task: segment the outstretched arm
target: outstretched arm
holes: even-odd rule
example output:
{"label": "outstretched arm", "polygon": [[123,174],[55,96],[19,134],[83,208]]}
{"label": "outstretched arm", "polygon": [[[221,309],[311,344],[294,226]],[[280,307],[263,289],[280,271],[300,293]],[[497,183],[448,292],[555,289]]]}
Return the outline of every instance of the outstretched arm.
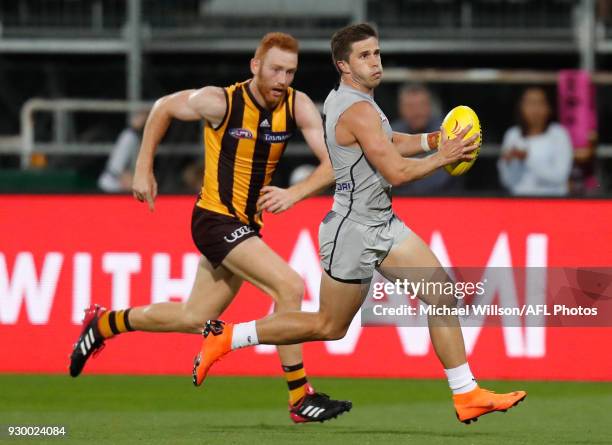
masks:
{"label": "outstretched arm", "polygon": [[403,157],[410,157],[425,152],[429,152],[438,148],[440,141],[440,131],[434,131],[436,132],[417,134],[410,134],[398,132],[393,132],[393,136],[392,143]]}
{"label": "outstretched arm", "polygon": [[145,124],[141,146],[137,159],[132,187],[133,196],[141,202],[147,202],[150,210],[154,211],[154,201],[157,195],[157,185],[153,172],[153,161],[157,147],[164,136],[172,120],[176,119],[184,121],[196,121],[204,119],[214,126],[219,124],[223,118],[227,106],[223,89],[216,87],[205,87],[198,90],[186,90],[165,96],[156,101]]}
{"label": "outstretched arm", "polygon": [[334,182],[334,172],[326,148],[321,117],[316,107],[312,101],[306,94],[296,91],[295,110],[295,117],[297,125],[300,129],[308,145],[320,161],[318,167],[305,179],[286,189],[270,186],[263,187],[261,196],[258,203],[258,208],[274,213],[279,213],[289,208],[297,202],[320,192]]}
{"label": "outstretched arm", "polygon": [[340,130],[348,138],[354,139],[342,144],[346,146],[356,144],[360,146],[369,162],[376,168],[389,183],[395,186],[422,178],[438,168],[459,160],[471,160],[474,155],[470,153],[479,146],[475,143],[479,135],[474,135],[466,140],[462,140],[472,127],[467,125],[454,139],[447,139],[446,135],[442,132],[440,146],[437,152],[430,156],[420,159],[403,158],[384,132],[379,114],[370,103],[364,101],[355,103],[344,112],[336,127],[336,136]]}

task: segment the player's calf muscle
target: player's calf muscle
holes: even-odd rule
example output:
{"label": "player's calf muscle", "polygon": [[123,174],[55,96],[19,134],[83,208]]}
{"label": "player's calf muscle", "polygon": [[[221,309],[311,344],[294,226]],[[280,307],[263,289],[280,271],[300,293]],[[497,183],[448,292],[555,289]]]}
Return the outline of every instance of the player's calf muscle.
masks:
{"label": "player's calf muscle", "polygon": [[338,340],[344,338],[348,329],[348,326],[338,323],[326,323],[319,327],[318,340],[323,340],[327,341]]}
{"label": "player's calf muscle", "polygon": [[342,339],[345,336],[349,326],[345,324],[325,316],[318,315],[312,323],[311,329],[307,340],[312,341],[329,341]]}
{"label": "player's calf muscle", "polygon": [[158,332],[171,332],[200,333],[206,320],[218,317],[218,313],[203,313],[194,311],[183,303],[175,302],[168,302],[166,303],[160,303],[142,307],[134,308],[130,314],[130,322],[135,330]]}
{"label": "player's calf muscle", "polygon": [[257,332],[260,343],[282,345],[301,343],[307,341],[318,341],[337,340],[343,338],[348,328],[346,324],[320,313],[312,313],[294,311],[274,314],[258,322],[257,327]]}

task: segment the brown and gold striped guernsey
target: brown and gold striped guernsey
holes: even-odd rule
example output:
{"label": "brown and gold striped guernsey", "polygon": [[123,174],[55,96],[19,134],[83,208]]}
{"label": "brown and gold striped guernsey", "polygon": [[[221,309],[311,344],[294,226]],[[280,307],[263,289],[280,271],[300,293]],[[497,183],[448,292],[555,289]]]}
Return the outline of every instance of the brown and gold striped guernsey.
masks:
{"label": "brown and gold striped guernsey", "polygon": [[249,90],[249,80],[224,88],[227,106],[222,122],[216,127],[206,124],[204,132],[205,156],[205,168],[203,185],[197,205],[202,208],[222,214],[236,217],[243,222],[260,228],[263,224],[261,212],[257,212],[256,205],[262,187],[269,184],[283,152],[296,127],[294,116],[295,91],[289,87],[285,97],[273,111],[268,110],[258,104]]}

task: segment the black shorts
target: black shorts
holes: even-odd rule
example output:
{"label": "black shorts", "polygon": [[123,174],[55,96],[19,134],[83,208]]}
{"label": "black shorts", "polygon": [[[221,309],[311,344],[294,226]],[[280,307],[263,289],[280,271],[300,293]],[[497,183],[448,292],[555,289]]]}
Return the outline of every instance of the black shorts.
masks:
{"label": "black shorts", "polygon": [[255,236],[262,237],[259,233],[259,228],[244,223],[236,218],[201,208],[195,204],[192,216],[192,238],[199,251],[210,261],[214,268],[219,266],[232,249],[248,238]]}

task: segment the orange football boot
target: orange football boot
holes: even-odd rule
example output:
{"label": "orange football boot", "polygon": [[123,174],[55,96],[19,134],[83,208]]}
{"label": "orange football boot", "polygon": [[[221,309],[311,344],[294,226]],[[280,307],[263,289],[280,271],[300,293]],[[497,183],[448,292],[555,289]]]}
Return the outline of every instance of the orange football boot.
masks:
{"label": "orange football boot", "polygon": [[454,404],[458,420],[466,424],[477,421],[478,417],[496,411],[505,412],[525,399],[528,394],[524,391],[516,391],[504,394],[499,394],[476,386],[476,388],[466,393],[453,395]]}
{"label": "orange football boot", "polygon": [[193,384],[200,387],[207,375],[209,370],[216,361],[220,360],[223,356],[231,351],[231,345],[233,330],[233,325],[219,320],[208,320],[202,332],[204,338],[202,343],[201,350],[195,358],[192,374],[193,378]]}

